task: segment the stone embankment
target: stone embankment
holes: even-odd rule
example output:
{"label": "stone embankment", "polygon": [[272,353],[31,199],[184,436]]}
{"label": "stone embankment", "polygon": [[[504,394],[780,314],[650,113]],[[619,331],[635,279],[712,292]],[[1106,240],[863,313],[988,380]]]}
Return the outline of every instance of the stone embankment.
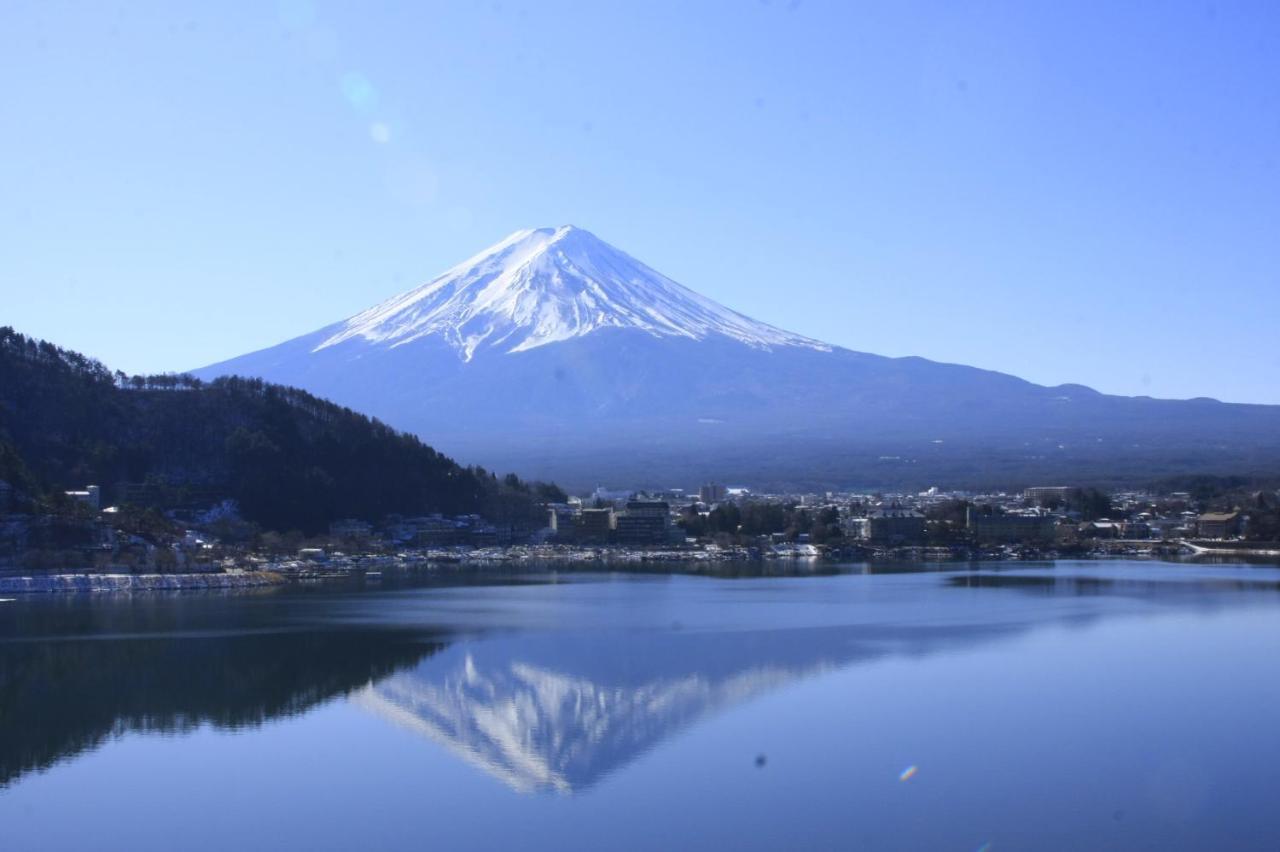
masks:
{"label": "stone embankment", "polygon": [[0,577],[0,595],[21,593],[165,591],[241,589],[277,585],[286,582],[280,575],[270,572],[244,572],[239,573],[165,574],[59,574],[11,577]]}

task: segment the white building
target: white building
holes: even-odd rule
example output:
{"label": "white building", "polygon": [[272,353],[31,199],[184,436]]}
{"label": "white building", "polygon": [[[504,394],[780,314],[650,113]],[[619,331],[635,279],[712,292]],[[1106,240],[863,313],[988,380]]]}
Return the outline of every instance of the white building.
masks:
{"label": "white building", "polygon": [[96,512],[100,509],[100,488],[96,485],[88,485],[84,491],[65,491],[64,494],[69,498],[75,501],[81,502],[87,505]]}

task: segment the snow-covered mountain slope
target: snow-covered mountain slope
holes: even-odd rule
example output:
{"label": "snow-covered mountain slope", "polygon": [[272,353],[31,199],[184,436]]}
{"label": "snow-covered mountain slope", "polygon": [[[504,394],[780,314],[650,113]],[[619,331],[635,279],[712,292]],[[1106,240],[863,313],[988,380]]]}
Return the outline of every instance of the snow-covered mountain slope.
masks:
{"label": "snow-covered mountain slope", "polygon": [[1076,384],[1045,388],[1009,375],[915,358],[888,358],[824,344],[748,318],[687,289],[579,228],[521,231],[423,285],[351,318],[283,343],[196,371],[201,379],[236,373],[300,387],[410,431],[465,462],[557,480],[572,487],[608,482],[620,485],[687,485],[706,479],[779,486],[1026,484],[1028,480],[1096,482],[1190,472],[1280,472],[1280,407],[1106,396]]}
{"label": "snow-covered mountain slope", "polygon": [[570,226],[519,231],[421,286],[386,301],[350,318],[315,347],[317,351],[351,340],[361,340],[381,346],[400,346],[433,336],[445,341],[468,361],[482,348],[514,353],[583,336],[605,328],[635,329],[657,337],[681,337],[699,340],[718,335],[761,349],[789,346],[825,350],[831,347],[745,317],[689,290],[582,229]]}

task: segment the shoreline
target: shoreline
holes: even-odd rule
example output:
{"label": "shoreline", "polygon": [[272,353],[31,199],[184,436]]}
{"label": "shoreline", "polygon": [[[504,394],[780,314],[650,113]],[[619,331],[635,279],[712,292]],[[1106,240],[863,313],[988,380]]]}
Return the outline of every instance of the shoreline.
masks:
{"label": "shoreline", "polygon": [[257,572],[166,574],[99,574],[79,572],[32,576],[0,577],[0,595],[25,594],[98,593],[146,591],[191,591],[248,589],[283,585],[288,581],[276,572]]}
{"label": "shoreline", "polygon": [[457,558],[349,557],[330,564],[271,563],[258,569],[217,572],[154,574],[100,573],[70,571],[44,575],[0,576],[0,602],[13,602],[11,595],[77,594],[248,590],[328,583],[399,584],[408,578],[434,577],[445,582],[471,577],[544,569],[700,575],[739,574],[745,570],[765,576],[798,576],[831,573],[850,565],[891,567],[906,564],[951,565],[958,570],[978,564],[1035,565],[1065,561],[1107,561],[1119,559],[1187,564],[1280,564],[1268,551],[1211,551],[1203,549],[1194,554],[1062,554],[985,558],[938,558],[940,554],[901,552],[888,557],[846,560],[824,557],[760,559],[722,552],[716,558],[670,559],[670,552],[644,559],[598,551],[568,559],[541,555],[535,558]]}

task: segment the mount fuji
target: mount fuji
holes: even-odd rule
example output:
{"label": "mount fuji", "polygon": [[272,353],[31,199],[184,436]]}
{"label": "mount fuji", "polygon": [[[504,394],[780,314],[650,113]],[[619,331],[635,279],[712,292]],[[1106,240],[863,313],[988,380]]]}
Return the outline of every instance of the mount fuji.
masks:
{"label": "mount fuji", "polygon": [[653,336],[702,340],[718,336],[760,349],[793,346],[830,351],[828,346],[763,324],[723,307],[674,282],[580,228],[567,227],[518,231],[489,249],[461,263],[430,282],[352,317],[316,348],[320,350],[356,339],[387,347],[399,347],[433,336],[453,347],[463,361],[470,361],[482,349],[511,354],[577,338],[606,329],[630,329]]}
{"label": "mount fuji", "polygon": [[715,478],[759,486],[813,487],[919,485],[931,483],[1016,485],[1048,479],[1120,481],[1199,471],[1255,473],[1280,470],[1280,406],[1238,405],[1203,399],[1184,401],[1108,396],[1079,385],[1042,387],[1005,374],[914,358],[887,358],[833,346],[759,322],[697,294],[578,227],[521,230],[426,283],[342,321],[278,345],[193,371],[201,379],[236,373],[301,387],[414,432],[441,449],[484,465],[581,486],[601,482],[632,486],[684,485]]}

